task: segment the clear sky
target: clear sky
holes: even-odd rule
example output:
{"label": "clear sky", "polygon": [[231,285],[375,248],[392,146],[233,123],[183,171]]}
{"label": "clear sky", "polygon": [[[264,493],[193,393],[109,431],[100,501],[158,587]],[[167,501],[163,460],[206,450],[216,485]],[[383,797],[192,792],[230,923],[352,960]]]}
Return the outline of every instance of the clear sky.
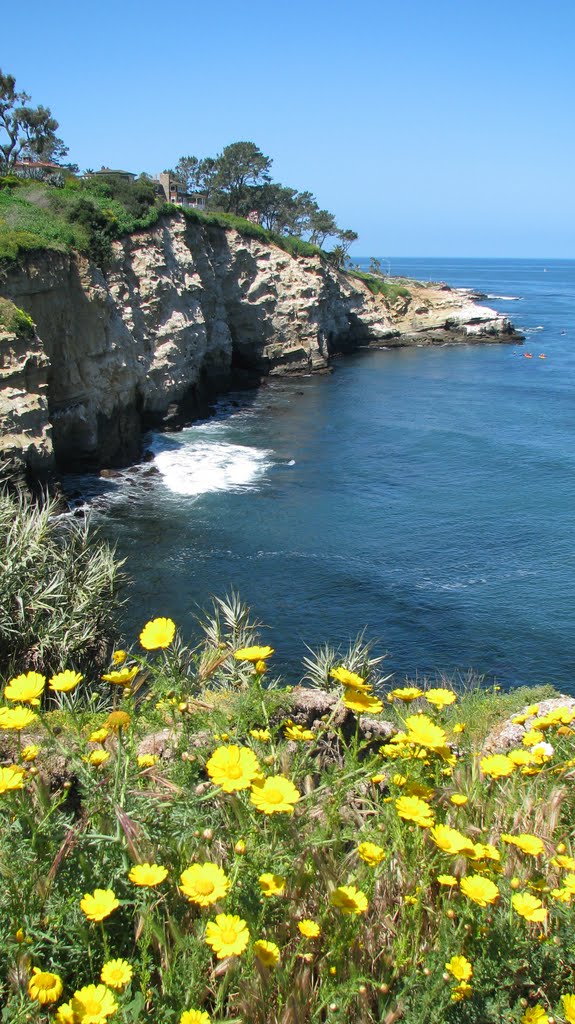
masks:
{"label": "clear sky", "polygon": [[231,141],[250,140],[272,158],[276,181],[313,192],[320,204],[335,213],[341,227],[355,229],[361,236],[351,255],[575,257],[574,170],[575,158],[575,3],[571,0],[403,0],[367,0],[353,5],[349,0],[188,0],[182,3],[118,0],[93,2],[29,0],[26,4],[7,3],[1,15],[0,67],[16,76],[18,87],[53,110],[72,160],[84,168],[104,165],[154,173],[174,165],[180,155],[213,156]]}

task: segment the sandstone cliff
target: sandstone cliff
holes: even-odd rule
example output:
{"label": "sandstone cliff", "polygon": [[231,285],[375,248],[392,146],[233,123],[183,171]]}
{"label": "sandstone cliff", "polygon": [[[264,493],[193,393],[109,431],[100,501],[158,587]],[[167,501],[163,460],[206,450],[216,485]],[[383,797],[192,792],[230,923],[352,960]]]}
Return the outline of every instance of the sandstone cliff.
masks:
{"label": "sandstone cliff", "polygon": [[508,320],[451,290],[410,285],[411,298],[399,298],[390,309],[382,295],[374,295],[364,283],[329,266],[317,257],[294,257],[280,249],[218,227],[195,224],[176,214],[115,244],[113,261],[105,273],[78,254],[41,253],[29,258],[25,267],[8,271],[0,281],[0,292],[33,317],[38,332],[32,343],[6,334],[0,342],[0,402],[1,458],[21,461],[33,471],[125,465],[139,457],[142,430],[152,424],[172,424],[190,419],[206,409],[209,398],[237,383],[254,383],[267,374],[307,372],[326,368],[333,355],[370,344],[392,345],[484,340],[501,342],[516,337]]}

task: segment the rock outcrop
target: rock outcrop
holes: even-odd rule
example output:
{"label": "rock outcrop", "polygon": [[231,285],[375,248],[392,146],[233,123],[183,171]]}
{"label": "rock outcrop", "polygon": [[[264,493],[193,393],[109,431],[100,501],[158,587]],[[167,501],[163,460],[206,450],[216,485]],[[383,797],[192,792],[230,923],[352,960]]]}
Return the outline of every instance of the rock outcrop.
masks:
{"label": "rock outcrop", "polygon": [[391,307],[358,279],[334,269],[318,257],[294,257],[280,249],[243,236],[233,230],[191,223],[178,213],[115,243],[113,260],[105,273],[80,255],[49,252],[30,255],[25,267],[11,269],[0,282],[0,291],[33,318],[38,333],[33,343],[22,349],[13,337],[0,341],[4,374],[0,396],[0,428],[5,456],[18,457],[35,473],[52,469],[89,469],[125,465],[139,458],[142,431],[152,425],[176,425],[207,411],[210,398],[234,385],[254,384],[265,375],[324,370],[334,355],[368,345],[432,344],[453,341],[507,341],[517,337],[508,320],[449,289],[410,285],[411,298],[399,298]]}

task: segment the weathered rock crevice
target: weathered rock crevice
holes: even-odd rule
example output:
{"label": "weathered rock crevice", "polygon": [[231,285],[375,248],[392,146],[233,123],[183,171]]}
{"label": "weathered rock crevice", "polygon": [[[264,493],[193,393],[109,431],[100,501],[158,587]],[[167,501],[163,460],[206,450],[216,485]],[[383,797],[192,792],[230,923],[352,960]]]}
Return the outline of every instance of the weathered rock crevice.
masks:
{"label": "weathered rock crevice", "polygon": [[506,341],[517,337],[508,321],[491,310],[472,303],[471,298],[449,290],[415,286],[410,299],[402,299],[390,309],[381,295],[373,295],[364,282],[336,270],[318,258],[294,257],[280,249],[221,228],[190,223],[177,214],[114,244],[113,260],[104,273],[80,254],[41,253],[30,256],[25,267],[11,269],[0,282],[0,292],[31,316],[38,332],[32,341],[5,334],[0,340],[0,457],[39,475],[58,469],[93,469],[125,465],[139,459],[142,432],[150,426],[176,426],[206,413],[213,397],[233,386],[253,386],[264,376],[324,370],[333,356],[368,345],[432,344],[459,341]]}

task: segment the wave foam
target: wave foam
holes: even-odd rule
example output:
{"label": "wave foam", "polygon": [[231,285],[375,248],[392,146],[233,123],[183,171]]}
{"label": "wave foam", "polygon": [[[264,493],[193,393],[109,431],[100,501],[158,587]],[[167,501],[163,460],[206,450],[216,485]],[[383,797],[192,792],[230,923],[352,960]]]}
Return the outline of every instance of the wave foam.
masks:
{"label": "wave foam", "polygon": [[496,294],[487,294],[486,299],[493,299],[505,301],[520,301],[521,297],[517,296],[502,295]]}
{"label": "wave foam", "polygon": [[175,449],[160,451],[155,455],[155,464],[162,476],[164,485],[173,493],[192,496],[221,491],[238,491],[253,488],[271,464],[269,451],[221,442],[196,441]]}

